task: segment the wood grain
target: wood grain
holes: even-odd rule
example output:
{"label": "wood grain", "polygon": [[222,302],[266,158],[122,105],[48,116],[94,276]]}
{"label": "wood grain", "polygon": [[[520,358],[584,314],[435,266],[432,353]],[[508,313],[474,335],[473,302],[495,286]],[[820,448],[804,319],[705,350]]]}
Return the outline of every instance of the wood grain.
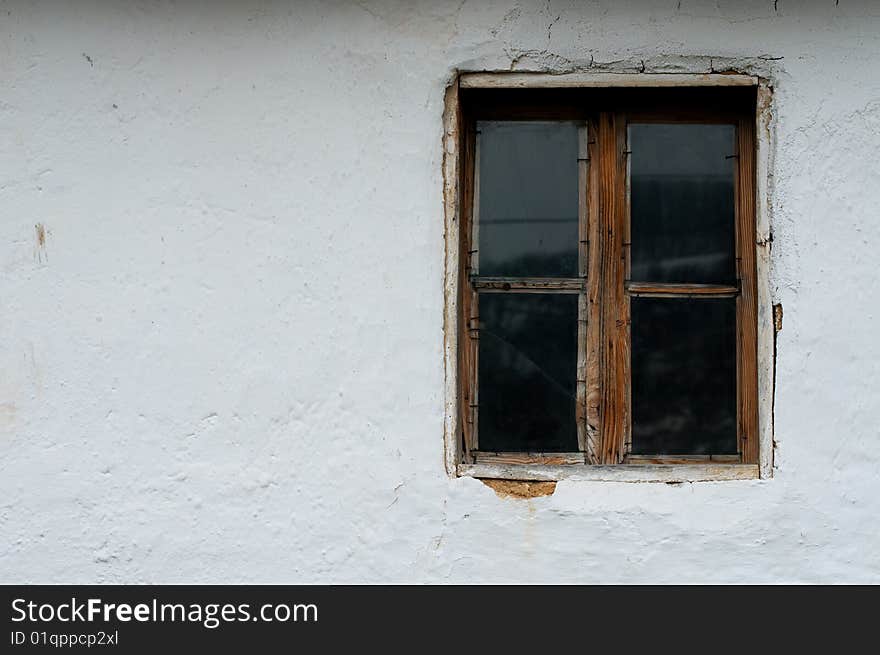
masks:
{"label": "wood grain", "polygon": [[631,296],[642,297],[691,297],[695,296],[713,298],[735,297],[739,292],[739,287],[734,285],[694,284],[639,282],[626,282],[626,290]]}
{"label": "wood grain", "polygon": [[773,477],[774,445],[774,403],[776,380],[776,357],[775,353],[776,335],[770,309],[773,303],[770,280],[772,233],[770,226],[770,201],[775,132],[773,119],[772,88],[767,80],[761,80],[757,92],[755,189],[756,217],[756,269],[758,320],[757,336],[758,342],[758,460],[762,478]]}
{"label": "wood grain", "polygon": [[477,294],[468,282],[472,263],[469,254],[471,248],[474,198],[475,154],[475,135],[473,122],[463,126],[462,152],[463,156],[461,190],[459,280],[459,304],[461,311],[459,322],[459,402],[460,422],[462,428],[463,454],[465,461],[470,461],[470,452],[478,447],[476,429],[477,392],[476,375],[477,369],[478,335],[473,331],[478,328]]}
{"label": "wood grain", "polygon": [[[623,221],[624,231],[622,255],[624,259],[624,281],[631,280],[632,240],[631,209],[631,171],[632,161],[628,125],[632,120],[631,115],[627,112],[622,130],[623,140],[623,149],[626,154],[625,159],[625,176],[624,180],[625,192],[625,203]],[[623,422],[623,441],[622,456],[625,458],[632,448],[632,414],[630,410],[632,406],[631,361],[631,296],[624,291],[622,300],[626,323],[626,340],[625,371],[623,377],[625,381],[625,410]]]}
{"label": "wood grain", "polygon": [[628,302],[624,292],[625,270],[624,240],[626,205],[626,187],[625,120],[622,114],[602,113],[599,119],[599,184],[600,190],[597,262],[591,270],[597,270],[596,286],[598,293],[590,300],[598,306],[600,336],[599,363],[600,387],[600,409],[599,414],[602,439],[602,464],[616,464],[622,461],[624,450],[628,378]]}
{"label": "wood grain", "polygon": [[493,277],[472,277],[471,284],[481,292],[538,293],[544,292],[553,293],[581,293],[584,288],[584,281],[580,278],[557,278]]}
{"label": "wood grain", "polygon": [[463,154],[462,149],[464,142],[462,126],[462,112],[456,81],[448,86],[444,97],[443,132],[443,152],[444,246],[444,320],[443,325],[444,347],[444,461],[447,474],[455,475],[462,456],[462,433],[460,404],[462,400],[460,360],[461,343],[460,336],[461,309],[460,304],[462,278],[460,262],[462,256],[460,226]]}
{"label": "wood grain", "polygon": [[741,459],[739,454],[709,455],[640,455],[627,454],[624,460],[624,464],[662,464],[666,465],[675,464],[694,464],[711,462],[720,463],[739,463]]}
{"label": "wood grain", "polygon": [[587,422],[587,350],[588,308],[586,283],[587,277],[589,233],[589,125],[585,123],[578,129],[578,274],[580,278],[578,306],[576,381],[576,420],[579,448],[582,452],[585,462],[593,464],[596,460],[596,442],[590,438]]}
{"label": "wood grain", "polygon": [[593,165],[588,169],[587,223],[586,228],[587,236],[585,270],[587,281],[587,293],[584,301],[586,317],[586,367],[585,371],[586,389],[586,428],[587,462],[594,465],[600,464],[602,460],[602,437],[600,416],[602,395],[601,390],[600,360],[601,352],[601,324],[602,290],[600,274],[599,199],[599,127],[597,121],[589,121],[589,132],[588,155]]}
{"label": "wood grain", "polygon": [[[463,437],[466,465],[538,465],[553,468],[571,454],[543,454],[479,453],[478,430],[479,293],[579,293],[576,416],[580,453],[564,463],[569,468],[577,456],[601,470],[615,464],[634,472],[633,466],[663,466],[667,476],[669,466],[699,467],[730,464],[731,456],[749,465],[759,462],[756,235],[756,133],[754,117],[739,112],[733,121],[737,124],[736,231],[737,285],[673,284],[629,281],[629,193],[625,106],[614,101],[607,110],[595,115],[583,114],[588,126],[580,132],[578,160],[579,206],[579,266],[577,278],[512,278],[479,276],[479,152],[474,115],[463,117],[460,175],[459,278],[458,360],[459,420]],[[639,296],[676,297],[736,297],[737,421],[739,455],[704,458],[630,455],[630,298]],[[461,77],[461,86],[473,88],[472,94],[538,94],[542,91],[479,91],[485,89],[548,88],[554,86],[579,86],[554,76],[527,74],[489,75],[492,79],[466,74]],[[713,78],[730,78],[729,84],[754,86],[755,77],[713,76],[709,82],[676,74],[667,82],[673,86],[728,84]],[[683,112],[681,119],[727,123],[728,113],[740,111],[736,106],[714,114],[701,105]],[[621,86],[667,85],[657,74],[653,80],[623,84],[625,76],[620,77]],[[579,83],[587,87],[617,82],[609,77],[596,81],[585,78]],[[755,477],[739,468],[723,475]],[[690,93],[682,90],[643,91],[638,93]],[[719,94],[742,93],[747,89],[715,90]],[[657,120],[669,118],[654,112]]]}
{"label": "wood grain", "polygon": [[555,465],[584,465],[584,459],[583,452],[563,453],[516,453],[494,452],[475,452],[474,457],[475,463],[482,464],[532,464]]}
{"label": "wood grain", "polygon": [[756,265],[755,166],[755,123],[753,118],[741,120],[737,127],[737,142],[738,162],[736,180],[736,241],[739,281],[741,292],[737,299],[737,418],[740,449],[744,463],[757,463],[759,458],[757,388],[757,290]]}

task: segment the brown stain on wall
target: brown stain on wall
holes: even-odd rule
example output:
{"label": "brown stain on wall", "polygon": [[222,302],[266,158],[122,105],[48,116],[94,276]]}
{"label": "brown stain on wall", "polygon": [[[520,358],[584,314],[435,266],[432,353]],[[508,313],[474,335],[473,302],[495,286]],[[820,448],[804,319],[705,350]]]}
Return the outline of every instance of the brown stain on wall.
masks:
{"label": "brown stain on wall", "polygon": [[44,225],[38,222],[35,226],[35,235],[36,239],[35,256],[38,262],[42,262],[44,258],[48,261],[48,257],[46,251],[46,243],[47,231]]}
{"label": "brown stain on wall", "polygon": [[[783,308],[781,303],[773,304],[773,321],[774,325],[773,342],[772,378],[773,390],[771,402],[771,434],[775,435],[775,406],[777,383],[777,366],[778,344],[778,336],[782,329],[783,319]],[[771,452],[775,457],[776,441],[774,436]]]}
{"label": "brown stain on wall", "polygon": [[496,495],[502,498],[506,498],[527,499],[552,495],[555,491],[557,482],[553,481],[529,481],[494,479],[482,479],[481,482],[495,491]]}

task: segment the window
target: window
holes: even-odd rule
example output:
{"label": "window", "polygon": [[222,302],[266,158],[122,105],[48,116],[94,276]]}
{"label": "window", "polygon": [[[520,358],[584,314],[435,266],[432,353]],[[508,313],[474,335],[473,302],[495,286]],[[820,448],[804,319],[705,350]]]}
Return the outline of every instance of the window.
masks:
{"label": "window", "polygon": [[592,83],[577,87],[535,88],[485,74],[488,84],[462,82],[458,92],[458,202],[456,460],[483,477],[544,477],[541,467],[554,467],[549,480],[565,466],[629,469],[680,465],[713,467],[713,477],[755,477],[759,459],[756,228],[756,84],[752,77],[732,76],[712,86],[603,87]]}

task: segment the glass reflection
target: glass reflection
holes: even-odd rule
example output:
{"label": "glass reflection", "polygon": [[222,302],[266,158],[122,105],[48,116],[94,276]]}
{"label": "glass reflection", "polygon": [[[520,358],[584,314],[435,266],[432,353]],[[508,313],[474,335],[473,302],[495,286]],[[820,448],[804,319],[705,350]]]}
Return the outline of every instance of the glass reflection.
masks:
{"label": "glass reflection", "polygon": [[631,227],[631,279],[635,281],[732,284],[735,280],[734,183],[735,161],[735,127],[731,125],[675,124],[633,124],[629,126]]}
{"label": "glass reflection", "polygon": [[479,236],[479,274],[485,276],[525,276],[544,277],[577,275],[578,219],[578,127],[575,123],[517,122],[479,122]]}
{"label": "glass reflection", "polygon": [[479,448],[484,451],[516,451],[545,452],[574,451],[578,450],[575,411],[577,341],[577,296],[548,294],[487,294],[479,295]]}
{"label": "glass reflection", "polygon": [[737,453],[736,426],[735,299],[709,299],[631,298],[632,452],[636,454],[733,454]]}

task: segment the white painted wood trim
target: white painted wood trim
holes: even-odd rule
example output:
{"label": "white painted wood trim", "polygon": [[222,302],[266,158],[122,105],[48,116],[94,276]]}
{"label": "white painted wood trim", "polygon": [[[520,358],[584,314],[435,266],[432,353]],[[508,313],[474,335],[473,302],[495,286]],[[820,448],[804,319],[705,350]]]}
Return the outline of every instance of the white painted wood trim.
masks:
{"label": "white painted wood trim", "polygon": [[458,475],[476,478],[547,481],[567,480],[572,481],[617,482],[658,482],[665,483],[744,480],[754,480],[760,477],[759,466],[754,464],[736,464],[709,463],[703,464],[668,465],[559,465],[555,466],[519,464],[459,464]]}
{"label": "white painted wood trim", "polygon": [[461,163],[458,88],[456,80],[446,90],[443,120],[442,162],[443,184],[445,261],[444,278],[444,441],[444,462],[448,476],[455,476],[461,456],[458,437],[460,433],[458,403],[458,315],[459,223],[460,194],[459,183],[459,167]]}
{"label": "white painted wood trim", "polygon": [[773,152],[772,91],[766,80],[761,80],[757,93],[756,140],[756,266],[757,292],[757,343],[759,464],[761,478],[772,478],[774,468],[773,403],[775,391],[774,386],[774,350],[775,332],[773,312],[773,302],[770,281],[772,239],[771,216],[771,179],[773,167]]}
{"label": "white painted wood trim", "polygon": [[739,74],[642,73],[603,73],[599,72],[556,74],[539,73],[489,72],[461,73],[459,83],[461,88],[560,88],[647,87],[740,86],[757,86],[760,81],[757,77]]}

